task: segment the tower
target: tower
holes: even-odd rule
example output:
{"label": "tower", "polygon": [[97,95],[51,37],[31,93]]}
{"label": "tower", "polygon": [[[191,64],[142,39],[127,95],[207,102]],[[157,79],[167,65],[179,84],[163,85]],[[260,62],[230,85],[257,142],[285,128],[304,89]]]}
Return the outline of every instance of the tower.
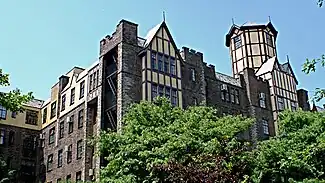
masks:
{"label": "tower", "polygon": [[265,62],[272,57],[277,56],[276,49],[276,40],[278,32],[275,29],[271,22],[264,24],[259,24],[248,22],[240,26],[233,24],[226,36],[226,45],[229,49],[230,57],[231,55],[232,68],[233,76],[238,77],[238,74],[242,74],[245,68],[253,68],[256,72],[261,66]]}

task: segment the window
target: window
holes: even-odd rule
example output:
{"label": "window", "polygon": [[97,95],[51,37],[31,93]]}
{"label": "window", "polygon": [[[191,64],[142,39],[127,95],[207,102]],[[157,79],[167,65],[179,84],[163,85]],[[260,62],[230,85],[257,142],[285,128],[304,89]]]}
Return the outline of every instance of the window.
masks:
{"label": "window", "polygon": [[266,33],[266,43],[271,46],[273,46],[272,36],[270,34]]}
{"label": "window", "polygon": [[235,91],[236,90],[232,89],[230,91],[230,98],[232,103],[235,103]]}
{"label": "window", "polygon": [[60,139],[64,137],[64,121],[62,121],[61,123],[60,121],[59,128],[59,137]]}
{"label": "window", "polygon": [[70,174],[66,176],[66,180],[67,182],[71,182],[71,174]]}
{"label": "window", "polygon": [[74,115],[72,115],[71,114],[70,119],[68,122],[68,132],[69,134],[73,132],[74,120]]}
{"label": "window", "polygon": [[79,140],[77,143],[77,159],[80,159],[82,156],[83,151],[82,153],[83,150],[82,145],[82,140]]}
{"label": "window", "polygon": [[293,101],[291,101],[291,109],[292,111],[296,111],[297,109],[296,103]]}
{"label": "window", "polygon": [[57,183],[62,183],[62,179],[60,178],[58,178],[57,181]]}
{"label": "window", "polygon": [[152,50],[151,55],[151,68],[154,69],[152,70],[157,69],[156,56],[156,52],[153,52]]}
{"label": "window", "polygon": [[[85,81],[82,81],[80,84],[80,99],[84,97],[85,85]],[[95,82],[94,81],[94,83],[95,83]]]}
{"label": "window", "polygon": [[68,147],[67,156],[67,162],[68,164],[72,162],[72,145],[71,143]]}
{"label": "window", "polygon": [[53,167],[53,154],[51,154],[48,156],[47,163],[47,171],[51,171]]}
{"label": "window", "polygon": [[35,111],[30,110],[26,110],[26,117],[25,122],[26,124],[37,125],[38,119],[38,113]]}
{"label": "window", "polygon": [[165,96],[164,95],[164,86],[159,85],[158,90],[160,98],[161,97]]}
{"label": "window", "polygon": [[4,109],[4,107],[0,105],[0,121],[1,119],[5,120],[6,119],[7,111],[5,107]]}
{"label": "window", "polygon": [[79,181],[81,181],[81,171],[78,171],[76,174],[76,179],[77,183]]}
{"label": "window", "polygon": [[16,118],[17,114],[17,112],[12,112],[11,116],[12,118]]}
{"label": "window", "polygon": [[171,91],[169,87],[166,87],[165,90],[165,97],[169,99],[170,99],[170,93]]}
{"label": "window", "polygon": [[63,161],[63,150],[62,149],[58,151],[58,167],[62,167]]}
{"label": "window", "polygon": [[51,119],[55,117],[56,115],[56,101],[52,103],[51,106],[51,113],[50,116],[51,114]]}
{"label": "window", "polygon": [[99,70],[95,73],[96,75],[95,79],[96,77],[95,82],[95,87],[99,86],[98,85],[99,77]]}
{"label": "window", "polygon": [[157,85],[153,84],[152,85],[152,100],[156,98],[158,94],[157,89]]}
{"label": "window", "polygon": [[284,99],[282,97],[278,97],[278,107],[280,111],[284,110]]}
{"label": "window", "polygon": [[164,59],[164,71],[165,73],[169,73],[169,65],[168,58],[165,54]]}
{"label": "window", "polygon": [[221,87],[221,99],[224,101],[229,101],[229,95],[228,86],[226,84],[222,84]]}
{"label": "window", "polygon": [[13,145],[14,144],[15,136],[15,132],[14,131],[10,131],[9,134],[9,145]]}
{"label": "window", "polygon": [[238,104],[240,103],[239,96],[239,90],[237,89],[235,89],[235,103]]}
{"label": "window", "polygon": [[0,145],[4,145],[5,143],[5,130],[1,129],[0,130]]}
{"label": "window", "polygon": [[195,73],[195,69],[191,69],[191,79],[192,81],[196,81],[196,78],[195,75],[196,77]]}
{"label": "window", "polygon": [[263,124],[263,131],[265,135],[269,135],[269,125],[267,120],[264,119],[262,120]]}
{"label": "window", "polygon": [[265,93],[260,93],[259,96],[259,104],[261,108],[266,108],[266,98]]}
{"label": "window", "polygon": [[71,91],[70,104],[71,105],[73,105],[75,101],[75,88],[72,88]]}
{"label": "window", "polygon": [[174,107],[175,106],[177,105],[177,90],[173,89],[172,90],[171,96],[172,94],[171,103]]}
{"label": "window", "polygon": [[176,66],[175,59],[176,58],[170,57],[170,72],[172,75],[176,75]]}
{"label": "window", "polygon": [[98,80],[97,75],[97,71],[93,73],[93,88],[94,90],[97,86],[97,78]]}
{"label": "window", "polygon": [[47,115],[47,109],[46,107],[43,111],[43,124],[46,123]]}
{"label": "window", "polygon": [[158,56],[158,69],[159,71],[163,71],[163,55],[159,53]]}
{"label": "window", "polygon": [[236,49],[240,48],[242,43],[241,44],[241,39],[240,34],[238,37],[237,35],[234,39],[235,49]]}
{"label": "window", "polygon": [[54,143],[55,137],[55,127],[54,127],[50,129],[49,134],[49,144],[50,144]]}
{"label": "window", "polygon": [[84,115],[84,109],[81,109],[78,114],[78,128],[82,128],[83,127]]}
{"label": "window", "polygon": [[65,93],[62,97],[61,102],[61,111],[64,111],[65,109],[66,98],[66,94]]}
{"label": "window", "polygon": [[90,91],[94,90],[93,89],[93,77],[94,77],[92,73],[90,76],[89,83]]}
{"label": "window", "polygon": [[198,101],[197,103],[197,98],[193,98],[193,102],[194,106],[198,106],[197,105]]}

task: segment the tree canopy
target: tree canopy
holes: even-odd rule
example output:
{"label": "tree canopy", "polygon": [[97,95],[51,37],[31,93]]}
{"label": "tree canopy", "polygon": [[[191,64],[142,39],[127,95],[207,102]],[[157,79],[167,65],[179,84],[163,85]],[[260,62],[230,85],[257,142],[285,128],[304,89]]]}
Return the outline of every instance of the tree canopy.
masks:
{"label": "tree canopy", "polygon": [[[22,92],[18,89],[16,89],[5,93],[4,92],[0,92],[0,105],[11,111],[20,112],[24,111],[23,110],[23,104],[28,102],[29,101],[33,98],[32,93],[32,92],[27,93],[29,94],[22,94]],[[9,78],[9,74],[7,74],[3,73],[2,69],[0,67],[0,87],[5,87],[10,86]]]}
{"label": "tree canopy", "polygon": [[325,182],[325,160],[324,162],[325,154],[325,113],[316,113],[300,111],[296,112],[291,112],[287,111],[280,114],[279,125],[279,136],[266,141],[260,142],[257,148],[253,151],[252,156],[254,161],[252,164],[253,170],[252,177],[255,182],[290,182],[300,181],[309,182],[318,182],[321,180]]}
{"label": "tree canopy", "polygon": [[251,126],[254,120],[238,116],[234,116],[218,117],[216,111],[209,107],[191,107],[185,110],[172,106],[167,100],[159,98],[154,103],[146,102],[142,102],[131,107],[124,119],[124,125],[121,132],[107,132],[102,134],[99,143],[101,154],[106,158],[108,165],[101,170],[101,177],[103,182],[159,182],[163,180],[167,182],[237,182],[237,180],[244,180],[245,171],[248,169],[246,162],[245,154],[246,150],[249,146],[245,142],[239,141],[236,137]]}
{"label": "tree canopy", "polygon": [[[24,109],[22,104],[26,103],[32,99],[33,97],[31,92],[25,95],[21,93],[20,89],[16,89],[14,90],[6,93],[0,92],[0,106],[2,106],[8,110],[18,112],[22,112]],[[14,170],[9,170],[8,167],[2,157],[0,155],[0,183],[3,183],[9,181],[9,179],[13,177],[15,172]],[[4,74],[1,68],[0,71],[0,87],[6,87],[10,85],[9,78],[9,74]]]}

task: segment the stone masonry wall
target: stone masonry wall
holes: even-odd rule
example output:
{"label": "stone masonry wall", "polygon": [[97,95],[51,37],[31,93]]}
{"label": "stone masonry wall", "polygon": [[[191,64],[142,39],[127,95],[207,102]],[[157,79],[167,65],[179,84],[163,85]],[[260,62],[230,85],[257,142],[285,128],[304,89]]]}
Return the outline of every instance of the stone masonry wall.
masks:
{"label": "stone masonry wall", "polygon": [[[206,85],[204,71],[203,54],[194,50],[190,50],[189,48],[185,47],[183,47],[181,53],[180,53],[183,59],[184,63],[183,63],[181,68],[182,82],[182,86],[183,104],[184,108],[191,105],[195,105],[195,100],[197,100],[197,104],[201,104],[205,105],[206,103]],[[191,69],[195,69],[195,80],[194,82],[191,78],[192,76]]]}
{"label": "stone masonry wall", "polygon": [[[82,177],[84,177],[85,171],[84,167],[85,155],[85,134],[86,122],[85,124],[86,115],[84,114],[83,128],[78,128],[78,112],[82,109],[86,110],[85,108],[85,104],[83,103],[65,115],[61,116],[59,120],[49,125],[44,129],[43,128],[43,133],[45,133],[45,137],[44,158],[44,165],[48,164],[47,163],[48,155],[53,154],[53,168],[49,173],[46,169],[46,180],[54,182],[60,177],[64,181],[67,175],[71,174],[72,180],[75,180],[76,172],[82,171]],[[77,140],[83,140],[83,153],[81,159],[77,159]],[[71,115],[75,115],[74,116],[73,132],[69,134],[68,131],[68,124],[66,118]],[[72,144],[72,162],[68,164],[67,161],[67,153],[64,147],[69,145]],[[65,124],[64,133],[64,137],[59,140],[58,127],[59,127],[58,123],[62,122],[63,120]],[[56,142],[49,144],[49,130],[55,126],[55,136]],[[58,152],[61,148],[63,151],[63,162],[62,167],[58,167]]]}

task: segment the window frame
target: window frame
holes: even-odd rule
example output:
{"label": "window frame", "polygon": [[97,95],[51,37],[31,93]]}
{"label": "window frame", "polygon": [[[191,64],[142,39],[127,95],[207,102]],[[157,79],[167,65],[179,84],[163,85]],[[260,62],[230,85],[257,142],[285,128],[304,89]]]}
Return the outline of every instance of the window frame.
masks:
{"label": "window frame", "polygon": [[80,94],[79,99],[82,99],[84,97],[85,91],[85,80],[83,80],[82,82],[81,80],[80,87],[80,91],[79,96]]}
{"label": "window frame", "polygon": [[266,119],[262,119],[263,130],[263,134],[265,135],[269,135],[270,134],[269,131],[269,124],[267,120]]}
{"label": "window frame", "polygon": [[70,164],[71,163],[73,158],[72,157],[72,152],[73,154],[72,147],[73,149],[72,145],[73,146],[71,143],[68,147],[67,158],[67,164]]}
{"label": "window frame", "polygon": [[237,35],[237,36],[233,38],[234,42],[234,44],[235,50],[240,48],[242,46],[242,42],[241,35]]}
{"label": "window frame", "polygon": [[68,134],[69,134],[73,133],[74,127],[74,120],[75,116],[74,118],[75,115],[71,115],[70,117],[70,121],[68,121]]}
{"label": "window frame", "polygon": [[56,117],[56,109],[57,111],[56,106],[56,101],[55,101],[53,102],[52,102],[51,106],[50,119],[54,119],[52,118]]}
{"label": "window frame", "polygon": [[60,139],[64,138],[64,131],[65,127],[64,123],[66,122],[62,121],[61,121],[59,125],[59,139]]}
{"label": "window frame", "polygon": [[55,141],[55,127],[52,127],[49,131],[49,143],[48,141],[49,145],[54,143]]}
{"label": "window frame", "polygon": [[57,166],[59,168],[63,166],[63,149],[60,149],[58,152],[58,157],[57,161],[58,159]]}
{"label": "window frame", "polygon": [[77,154],[76,158],[79,159],[81,159],[83,154],[83,146],[82,148],[83,144],[82,145],[83,141],[84,140],[78,140],[77,143]]}
{"label": "window frame", "polygon": [[0,106],[0,120],[6,120],[7,114],[7,109],[1,105]]}
{"label": "window frame", "polygon": [[6,133],[5,129],[0,129],[0,145],[5,145],[5,137]]}
{"label": "window frame", "polygon": [[51,155],[48,155],[47,162],[47,167],[46,165],[47,171],[48,172],[49,172],[53,170],[53,154],[49,154]]}
{"label": "window frame", "polygon": [[78,129],[82,128],[83,127],[84,119],[84,109],[80,109],[78,112]]}
{"label": "window frame", "polygon": [[71,89],[70,94],[70,106],[74,104],[75,102],[75,87]]}
{"label": "window frame", "polygon": [[61,101],[61,111],[64,111],[66,106],[66,94],[64,94],[63,96],[62,94]]}

